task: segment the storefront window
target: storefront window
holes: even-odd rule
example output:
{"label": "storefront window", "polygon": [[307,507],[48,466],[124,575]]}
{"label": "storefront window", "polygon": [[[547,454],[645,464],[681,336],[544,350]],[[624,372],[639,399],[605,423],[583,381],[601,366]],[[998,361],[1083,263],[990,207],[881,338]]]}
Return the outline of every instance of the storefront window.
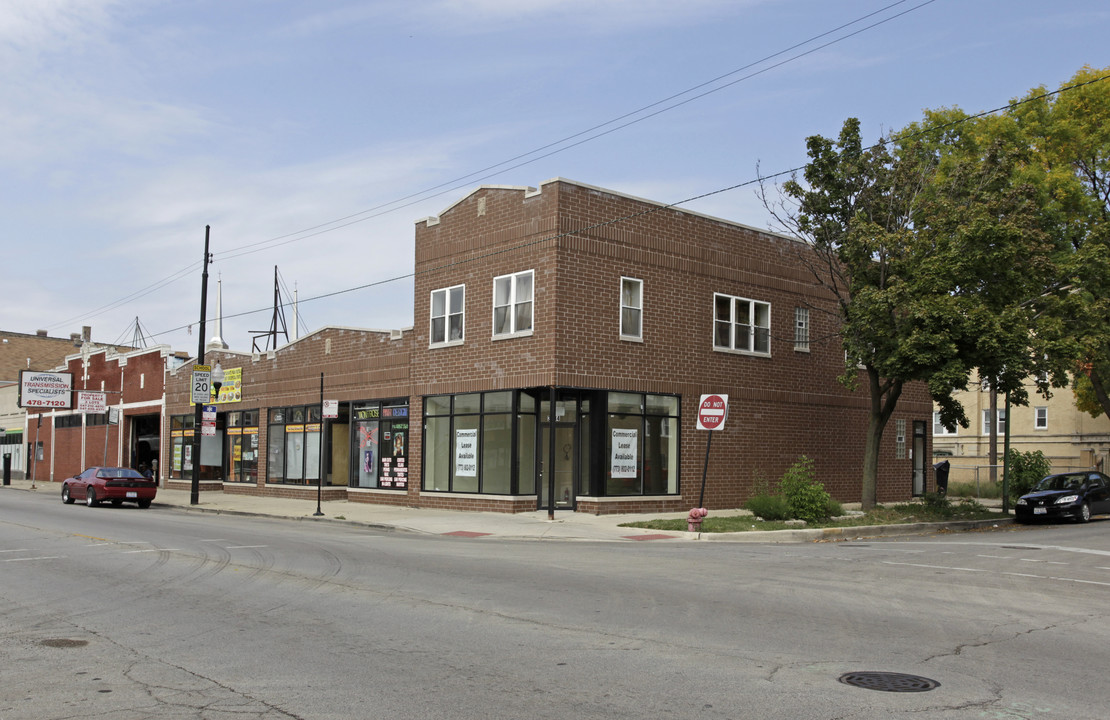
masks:
{"label": "storefront window", "polygon": [[192,469],[193,436],[194,432],[195,415],[175,415],[170,418],[171,436],[171,461],[169,478],[177,479],[191,477]]}
{"label": "storefront window", "polygon": [[351,444],[355,470],[351,473],[350,486],[357,487],[403,490],[408,487],[408,465],[407,461],[409,424],[407,400],[400,399],[384,402],[363,402],[353,404],[351,428],[352,435]]}
{"label": "storefront window", "polygon": [[[534,399],[509,391],[429,397],[425,401],[426,424],[424,444],[424,490],[507,495],[514,493],[514,454],[516,457],[517,483],[521,493],[533,493],[535,485],[534,468],[536,405]],[[514,441],[513,429],[514,415],[519,426],[520,439]],[[513,410],[518,401],[521,408]]]}
{"label": "storefront window", "polygon": [[320,478],[321,464],[321,408],[317,405],[270,409],[270,413],[267,481],[272,483],[313,484]]}
{"label": "storefront window", "polygon": [[678,452],[679,400],[676,396],[646,395],[627,393],[609,393],[608,402],[606,494],[612,496],[678,494]]}
{"label": "storefront window", "polygon": [[231,412],[227,414],[228,474],[226,480],[230,482],[257,483],[258,449],[258,410]]}

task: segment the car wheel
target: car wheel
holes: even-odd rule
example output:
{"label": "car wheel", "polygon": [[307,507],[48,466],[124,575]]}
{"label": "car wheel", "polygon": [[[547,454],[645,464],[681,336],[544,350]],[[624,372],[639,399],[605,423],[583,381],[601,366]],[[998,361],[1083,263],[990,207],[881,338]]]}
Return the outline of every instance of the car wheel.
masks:
{"label": "car wheel", "polygon": [[152,502],[151,499],[140,499],[137,504],[139,508],[145,509],[150,507]]}
{"label": "car wheel", "polygon": [[61,492],[62,499],[65,504],[73,504],[75,501],[71,495],[69,485],[64,483]]}
{"label": "car wheel", "polygon": [[96,494],[94,489],[90,487],[86,491],[86,505],[89,507],[94,507],[98,504],[98,500],[96,498]]}
{"label": "car wheel", "polygon": [[1088,503],[1084,502],[1080,509],[1080,512],[1077,518],[1078,522],[1086,523],[1090,521],[1091,515],[1090,507]]}

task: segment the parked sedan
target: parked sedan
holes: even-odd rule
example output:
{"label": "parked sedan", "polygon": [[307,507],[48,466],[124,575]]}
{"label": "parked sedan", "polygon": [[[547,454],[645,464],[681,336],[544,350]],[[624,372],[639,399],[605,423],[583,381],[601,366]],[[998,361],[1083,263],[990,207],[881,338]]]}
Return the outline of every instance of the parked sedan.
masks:
{"label": "parked sedan", "polygon": [[1050,475],[1038,482],[1031,491],[1018,499],[1015,505],[1015,519],[1020,522],[1029,522],[1034,520],[1070,518],[1080,522],[1088,522],[1092,514],[1110,513],[1110,479],[1098,472],[1086,471]]}
{"label": "parked sedan", "polygon": [[109,501],[117,507],[124,502],[135,502],[141,508],[148,508],[156,496],[157,486],[155,481],[130,468],[112,467],[92,467],[79,474],[63,482],[61,493],[63,502],[70,504],[82,499],[90,508],[104,501]]}

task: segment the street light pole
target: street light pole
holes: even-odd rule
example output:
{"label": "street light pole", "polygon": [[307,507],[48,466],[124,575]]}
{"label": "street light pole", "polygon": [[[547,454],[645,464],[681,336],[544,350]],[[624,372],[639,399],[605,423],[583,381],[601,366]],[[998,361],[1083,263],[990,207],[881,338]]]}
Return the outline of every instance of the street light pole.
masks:
{"label": "street light pole", "polygon": [[[211,261],[211,256],[209,252],[210,226],[206,225],[204,251],[200,308],[199,339],[196,364],[204,365],[205,347],[206,307],[208,276],[208,266]],[[195,505],[199,504],[199,485],[201,434],[203,403],[196,403],[194,415],[192,472],[190,504]]]}

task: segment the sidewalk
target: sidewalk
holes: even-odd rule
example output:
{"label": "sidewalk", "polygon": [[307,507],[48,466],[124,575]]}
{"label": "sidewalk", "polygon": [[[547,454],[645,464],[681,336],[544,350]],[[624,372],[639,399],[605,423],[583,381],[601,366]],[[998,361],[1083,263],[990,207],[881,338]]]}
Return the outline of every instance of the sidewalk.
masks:
{"label": "sidewalk", "polygon": [[[621,523],[660,518],[686,518],[686,512],[609,515],[598,516],[570,511],[557,511],[552,521],[546,511],[513,514],[400,507],[343,501],[328,501],[320,504],[321,516],[316,516],[317,503],[313,501],[238,495],[214,492],[200,493],[198,505],[192,505],[190,492],[160,488],[151,509],[158,510],[282,518],[303,521],[337,523],[381,529],[480,539],[488,537],[540,540],[636,542],[697,540],[723,542],[774,543],[809,542],[825,539],[850,539],[883,535],[914,535],[945,530],[962,530],[1012,523],[1012,518],[1001,517],[997,520],[821,529],[800,529],[738,533],[706,533],[676,532],[620,527]],[[33,490],[31,480],[13,479],[10,486],[0,487],[0,492],[25,491],[57,496],[60,503],[61,482],[38,482]],[[748,513],[742,510],[711,511],[711,516],[728,516]]]}

